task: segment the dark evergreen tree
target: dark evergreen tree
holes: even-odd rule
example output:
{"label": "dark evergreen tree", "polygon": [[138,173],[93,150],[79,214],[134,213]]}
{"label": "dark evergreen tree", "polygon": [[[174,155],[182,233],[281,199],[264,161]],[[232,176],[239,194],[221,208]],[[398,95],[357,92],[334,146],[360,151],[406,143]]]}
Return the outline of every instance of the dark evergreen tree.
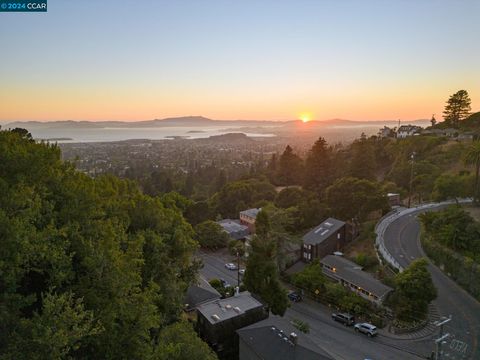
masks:
{"label": "dark evergreen tree", "polygon": [[323,192],[331,183],[334,175],[332,165],[332,149],[328,147],[326,140],[321,136],[314,144],[308,154],[306,159],[304,184],[306,188],[319,193]]}
{"label": "dark evergreen tree", "polygon": [[374,147],[372,141],[370,140],[363,133],[360,139],[353,141],[355,142],[351,145],[352,157],[350,163],[350,176],[361,179],[375,180],[376,163]]}
{"label": "dark evergreen tree", "polygon": [[451,95],[446,104],[445,109],[443,113],[445,122],[449,125],[455,128],[458,128],[460,122],[469,116],[471,109],[471,100],[466,90],[458,90],[455,94]]}
{"label": "dark evergreen tree", "polygon": [[270,233],[271,228],[270,221],[266,212],[262,211],[257,215],[256,224],[256,234],[251,243],[251,249],[249,253],[244,281],[248,290],[260,296],[268,305],[272,313],[283,316],[288,306],[288,300],[286,291],[282,286],[279,280],[278,269],[276,261],[277,252],[275,241],[271,238]]}
{"label": "dark evergreen tree", "polygon": [[292,148],[288,144],[285,150],[280,157],[277,171],[277,175],[276,179],[279,185],[294,185],[299,183],[302,178],[303,169],[303,165],[302,161],[299,156],[294,153]]}

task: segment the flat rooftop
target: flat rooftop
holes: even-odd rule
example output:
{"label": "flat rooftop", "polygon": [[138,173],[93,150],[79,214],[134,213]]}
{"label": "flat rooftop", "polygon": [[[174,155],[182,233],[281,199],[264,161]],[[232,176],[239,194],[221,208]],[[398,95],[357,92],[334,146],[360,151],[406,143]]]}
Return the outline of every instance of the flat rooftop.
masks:
{"label": "flat rooftop", "polygon": [[248,311],[256,308],[263,307],[262,303],[254,298],[250,293],[245,291],[235,296],[224,299],[220,299],[199,305],[197,309],[211,324],[215,324],[243,314]]}

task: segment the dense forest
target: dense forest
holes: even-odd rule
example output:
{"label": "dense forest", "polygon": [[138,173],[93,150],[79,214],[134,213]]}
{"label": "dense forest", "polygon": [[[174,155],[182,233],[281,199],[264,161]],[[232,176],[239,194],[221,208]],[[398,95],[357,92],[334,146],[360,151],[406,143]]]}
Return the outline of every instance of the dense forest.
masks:
{"label": "dense forest", "polygon": [[143,194],[133,182],[108,176],[92,179],[78,172],[70,164],[60,161],[60,150],[53,145],[35,143],[25,131],[0,131],[0,238],[2,253],[0,264],[0,357],[4,359],[93,359],[186,359],[215,359],[209,347],[197,337],[190,324],[181,320],[182,301],[187,287],[195,277],[197,264],[191,260],[196,247],[191,226],[185,221],[174,199],[153,198]]}

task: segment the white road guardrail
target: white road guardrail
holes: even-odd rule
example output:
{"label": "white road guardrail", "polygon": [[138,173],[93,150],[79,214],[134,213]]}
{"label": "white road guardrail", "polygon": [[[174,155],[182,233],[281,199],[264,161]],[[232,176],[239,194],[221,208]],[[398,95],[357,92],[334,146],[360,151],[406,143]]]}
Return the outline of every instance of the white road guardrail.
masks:
{"label": "white road guardrail", "polygon": [[[454,204],[457,202],[454,200],[444,201],[445,202],[423,204],[410,208],[399,208],[389,213],[380,219],[375,228],[376,238],[375,243],[378,251],[386,262],[396,269],[401,272],[404,270],[404,267],[399,264],[397,260],[393,257],[387,249],[385,243],[384,234],[389,225],[397,219],[407,214],[419,211],[444,205]],[[459,199],[457,203],[467,203],[472,202],[472,199],[469,198],[465,199]]]}

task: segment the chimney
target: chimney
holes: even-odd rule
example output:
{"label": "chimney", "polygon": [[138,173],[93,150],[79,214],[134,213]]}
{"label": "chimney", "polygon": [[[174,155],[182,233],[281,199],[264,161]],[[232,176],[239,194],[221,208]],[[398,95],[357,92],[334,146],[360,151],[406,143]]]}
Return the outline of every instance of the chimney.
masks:
{"label": "chimney", "polygon": [[298,335],[294,332],[292,332],[289,337],[290,341],[294,344],[292,345],[297,345],[298,339]]}

